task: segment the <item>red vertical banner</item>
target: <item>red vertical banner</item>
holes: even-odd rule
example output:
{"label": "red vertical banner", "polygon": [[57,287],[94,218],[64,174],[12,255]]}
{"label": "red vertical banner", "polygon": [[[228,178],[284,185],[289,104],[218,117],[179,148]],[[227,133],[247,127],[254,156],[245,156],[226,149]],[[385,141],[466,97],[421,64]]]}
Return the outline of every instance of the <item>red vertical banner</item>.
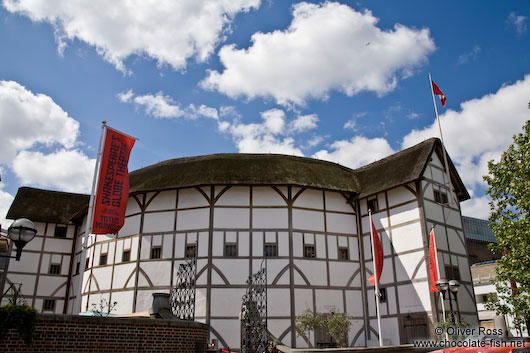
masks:
{"label": "red vertical banner", "polygon": [[439,292],[439,291],[436,287],[436,283],[438,280],[438,269],[437,254],[437,250],[435,244],[434,233],[434,229],[432,229],[430,234],[429,243],[429,247],[428,251],[429,255],[429,266],[430,288],[430,293]]}
{"label": "red vertical banner", "polygon": [[[377,283],[379,284],[383,267],[384,259],[384,255],[383,248],[373,222],[373,219],[370,219],[371,223],[372,231],[372,241],[373,243],[375,267],[377,275]],[[367,280],[375,285],[375,273]]]}
{"label": "red vertical banner", "polygon": [[106,134],[102,156],[95,203],[92,234],[111,234],[116,233],[120,230],[124,223],[125,214],[129,192],[128,163],[130,152],[135,142],[135,139],[107,127]]}

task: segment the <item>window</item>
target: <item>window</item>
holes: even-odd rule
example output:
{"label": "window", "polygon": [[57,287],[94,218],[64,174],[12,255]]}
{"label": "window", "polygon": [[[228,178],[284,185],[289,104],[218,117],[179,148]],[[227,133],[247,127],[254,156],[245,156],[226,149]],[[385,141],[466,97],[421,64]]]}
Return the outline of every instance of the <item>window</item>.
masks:
{"label": "window", "polygon": [[378,211],[379,210],[378,206],[378,202],[376,198],[369,200],[367,202],[368,211],[369,210],[373,213]]}
{"label": "window", "polygon": [[153,247],[151,250],[151,259],[160,259],[161,257],[161,247]]}
{"label": "window", "polygon": [[77,262],[76,265],[75,275],[78,275],[80,272],[80,262]]}
{"label": "window", "polygon": [[88,268],[89,268],[89,264],[90,260],[87,256],[85,263],[85,269]]}
{"label": "window", "polygon": [[435,200],[437,203],[446,204],[448,203],[448,197],[446,193],[438,190],[434,190],[434,196]]}
{"label": "window", "polygon": [[61,267],[60,264],[50,264],[49,271],[48,273],[54,275],[59,275],[61,271]]}
{"label": "window", "polygon": [[307,258],[315,258],[315,246],[313,245],[304,245],[304,257]]}
{"label": "window", "polygon": [[456,266],[449,265],[445,265],[445,273],[448,280],[455,280],[460,281],[461,279],[459,271],[459,268]]}
{"label": "window", "polygon": [[237,255],[237,245],[235,244],[225,244],[225,254],[223,254],[227,257],[236,257]]}
{"label": "window", "polygon": [[122,256],[122,262],[128,262],[130,261],[130,257],[131,251],[129,250],[124,250]]}
{"label": "window", "polygon": [[56,301],[53,299],[45,299],[43,303],[43,311],[54,311],[55,309],[55,305]]}
{"label": "window", "polygon": [[379,297],[380,303],[386,303],[387,301],[387,292],[386,288],[379,288],[380,298]]}
{"label": "window", "polygon": [[188,258],[195,258],[196,256],[197,250],[197,246],[194,244],[190,244],[192,245],[186,245],[185,253],[185,257]]}
{"label": "window", "polygon": [[100,257],[99,261],[99,265],[102,266],[107,264],[107,260],[108,258],[107,254],[101,254]]}
{"label": "window", "polygon": [[62,238],[66,238],[67,232],[67,226],[65,225],[56,225],[54,235],[54,237]]}
{"label": "window", "polygon": [[267,257],[277,257],[278,255],[277,248],[277,244],[273,243],[269,243],[271,244],[265,244],[264,251],[264,256]]}
{"label": "window", "polygon": [[349,253],[348,248],[343,247],[338,249],[338,259],[341,260],[349,260]]}

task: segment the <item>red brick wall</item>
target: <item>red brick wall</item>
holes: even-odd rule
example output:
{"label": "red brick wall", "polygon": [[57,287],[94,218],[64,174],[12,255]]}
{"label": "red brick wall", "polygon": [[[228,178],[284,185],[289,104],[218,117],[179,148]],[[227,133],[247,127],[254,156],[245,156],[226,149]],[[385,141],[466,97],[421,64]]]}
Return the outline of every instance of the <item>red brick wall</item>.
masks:
{"label": "red brick wall", "polygon": [[19,339],[16,331],[10,330],[7,336],[0,340],[0,352],[100,352],[125,353],[132,352],[152,353],[156,352],[189,353],[196,352],[196,343],[205,349],[207,340],[207,325],[201,323],[171,320],[135,318],[89,317],[66,315],[39,315],[33,343],[29,346]]}

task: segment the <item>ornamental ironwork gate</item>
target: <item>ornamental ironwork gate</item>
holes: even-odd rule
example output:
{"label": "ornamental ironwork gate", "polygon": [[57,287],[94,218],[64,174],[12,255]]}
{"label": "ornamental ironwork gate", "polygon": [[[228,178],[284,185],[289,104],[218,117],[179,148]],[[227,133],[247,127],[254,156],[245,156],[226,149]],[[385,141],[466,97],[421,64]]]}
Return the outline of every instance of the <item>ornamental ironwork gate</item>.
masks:
{"label": "ornamental ironwork gate", "polygon": [[179,269],[177,273],[177,278],[175,287],[170,291],[170,302],[172,313],[175,317],[185,320],[194,321],[195,315],[195,304],[196,282],[197,261],[195,256],[194,258],[183,264],[179,264]]}
{"label": "ornamental ironwork gate", "polygon": [[241,320],[241,353],[266,353],[268,346],[267,313],[267,281],[266,262],[263,260],[260,270],[249,277],[247,281],[247,285],[246,294],[242,297]]}

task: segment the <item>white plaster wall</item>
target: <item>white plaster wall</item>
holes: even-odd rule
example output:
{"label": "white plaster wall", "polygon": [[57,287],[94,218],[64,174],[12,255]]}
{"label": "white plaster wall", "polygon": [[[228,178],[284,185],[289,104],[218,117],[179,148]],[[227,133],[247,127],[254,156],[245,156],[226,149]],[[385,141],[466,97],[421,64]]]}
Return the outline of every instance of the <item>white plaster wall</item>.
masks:
{"label": "white plaster wall", "polygon": [[[120,289],[125,288],[126,281],[130,278],[131,274],[135,271],[136,265],[135,263],[128,263],[126,264],[120,264],[115,266],[115,271],[114,275],[113,288],[116,289]],[[134,278],[131,278],[128,283],[128,287],[134,287]]]}
{"label": "white plaster wall", "polygon": [[363,307],[362,292],[359,290],[345,290],[346,302],[347,311],[351,316],[358,317],[363,317]]}
{"label": "white plaster wall", "polygon": [[290,300],[287,299],[290,297],[290,290],[287,288],[283,289],[269,288],[267,291],[267,312],[268,316],[272,317],[277,316],[284,316],[289,315],[290,311]]}
{"label": "white plaster wall", "polygon": [[[216,206],[222,205],[233,206],[248,206],[250,203],[250,187],[232,187],[223,193],[216,203]],[[216,192],[222,188],[220,187],[216,187]]]}
{"label": "white plaster wall", "polygon": [[250,210],[245,208],[214,208],[214,228],[249,228],[249,220]]}
{"label": "white plaster wall", "polygon": [[409,224],[405,225],[394,228],[392,228],[392,243],[396,253],[400,253],[406,251],[423,248],[422,231],[420,222],[416,222]]}
{"label": "white plaster wall", "polygon": [[309,289],[296,288],[294,291],[295,305],[295,314],[299,316],[301,314],[307,309],[314,311],[313,304],[313,290]]}
{"label": "white plaster wall", "polygon": [[211,262],[225,275],[225,276],[231,284],[236,285],[234,284],[244,285],[249,275],[249,264],[248,260],[242,259],[230,259],[216,259]]}
{"label": "white plaster wall", "polygon": [[387,191],[389,206],[392,207],[398,204],[414,200],[416,197],[410,190],[403,186],[399,186],[399,187],[391,189]]}
{"label": "white plaster wall", "polygon": [[434,220],[440,223],[444,223],[443,211],[441,206],[436,203],[432,202],[428,200],[424,200],[424,206],[425,214],[426,218]]}
{"label": "white plaster wall", "polygon": [[[141,267],[150,279],[154,286],[166,286],[170,285],[170,281],[171,269],[172,264],[171,261],[151,261],[149,262],[141,262]],[[139,283],[139,286],[145,285],[148,286],[149,284],[144,282],[142,279],[142,284]],[[143,275],[139,277],[143,279]]]}
{"label": "white plaster wall", "polygon": [[[345,286],[351,277],[360,267],[358,263],[344,262],[339,262],[332,261],[329,262],[330,278],[330,286]],[[351,286],[357,286],[357,284],[352,283]]]}
{"label": "white plaster wall", "polygon": [[325,194],[326,206],[326,210],[330,211],[349,212],[354,212],[353,208],[350,204],[346,203],[346,198],[339,193],[326,191]]}
{"label": "white plaster wall", "polygon": [[419,251],[398,256],[395,260],[397,281],[404,281],[413,279],[413,274],[420,262],[422,263],[416,275],[415,279],[426,278],[427,274],[426,266],[424,256],[425,255],[423,249]]}
{"label": "white plaster wall", "polygon": [[293,220],[293,228],[298,229],[318,231],[324,231],[324,213],[319,211],[312,211],[306,210],[294,209],[292,210]]}
{"label": "white plaster wall", "polygon": [[[213,316],[231,316],[238,317],[241,307],[241,300],[240,300],[245,293],[245,288],[212,288],[211,293],[212,297],[211,314]],[[234,300],[235,297],[238,300]]]}
{"label": "white plaster wall", "polygon": [[[240,345],[240,321],[236,319],[226,320],[228,319],[212,319],[210,324],[218,333],[229,346],[223,348],[228,348],[235,347]],[[219,347],[223,346],[221,340],[219,340]]]}
{"label": "white plaster wall", "polygon": [[325,289],[315,289],[316,311],[321,313],[340,312],[344,312],[343,298],[343,294],[341,290]]}
{"label": "white plaster wall", "polygon": [[[209,227],[209,211],[208,207],[203,209],[183,210],[179,210],[177,214],[177,230],[180,231],[185,230],[200,229],[204,229]],[[203,196],[199,194],[201,197]],[[179,200],[180,203],[180,197]]]}
{"label": "white plaster wall", "polygon": [[418,282],[420,283],[407,284],[398,286],[398,294],[400,302],[400,312],[405,313],[409,312],[429,311],[431,310],[429,289],[428,282]]}
{"label": "white plaster wall", "polygon": [[[179,209],[195,207],[200,207],[209,206],[208,200],[197,190],[194,188],[187,188],[185,189],[180,189],[178,195],[178,207]],[[209,189],[205,194],[209,196],[210,194]]]}
{"label": "white plaster wall", "polygon": [[334,213],[326,212],[326,223],[328,232],[333,232],[351,234],[357,234],[357,230],[356,221],[355,215],[351,215]]}
{"label": "white plaster wall", "polygon": [[[163,191],[153,198],[147,207],[146,211],[167,210],[171,209],[175,209],[176,201],[176,191]],[[151,193],[148,193],[147,200],[151,200]]]}
{"label": "white plaster wall", "polygon": [[174,222],[175,214],[172,210],[171,212],[166,212],[146,213],[144,216],[143,233],[173,231],[174,227]]}
{"label": "white plaster wall", "polygon": [[[286,204],[284,200],[281,195],[276,192],[273,188],[269,187],[253,187],[252,191],[253,203],[254,206],[285,206]],[[278,188],[282,193],[286,198],[287,193],[287,189],[283,187]]]}
{"label": "white plaster wall", "polygon": [[253,229],[267,228],[271,229],[278,228],[282,229],[288,228],[288,212],[287,208],[283,209],[257,208],[253,208]]}
{"label": "white plaster wall", "polygon": [[118,236],[121,237],[127,236],[134,235],[139,233],[141,216],[139,215],[134,215],[136,216],[127,217],[126,216],[124,225],[118,233]]}
{"label": "white plaster wall", "polygon": [[[127,206],[125,215],[128,216],[136,213],[140,213],[141,211],[140,207],[134,197],[129,197],[127,202]],[[81,228],[84,232],[85,227]]]}
{"label": "white plaster wall", "polygon": [[[296,266],[302,271],[310,283],[310,284],[315,286],[322,285],[327,285],[327,278],[326,265],[324,261],[304,260],[297,260],[299,259],[293,261]],[[305,283],[298,283],[300,284],[306,284]]]}
{"label": "white plaster wall", "polygon": [[294,203],[294,207],[301,207],[312,208],[322,210],[323,208],[323,195],[322,191],[315,190],[311,189],[306,189],[298,196]]}

